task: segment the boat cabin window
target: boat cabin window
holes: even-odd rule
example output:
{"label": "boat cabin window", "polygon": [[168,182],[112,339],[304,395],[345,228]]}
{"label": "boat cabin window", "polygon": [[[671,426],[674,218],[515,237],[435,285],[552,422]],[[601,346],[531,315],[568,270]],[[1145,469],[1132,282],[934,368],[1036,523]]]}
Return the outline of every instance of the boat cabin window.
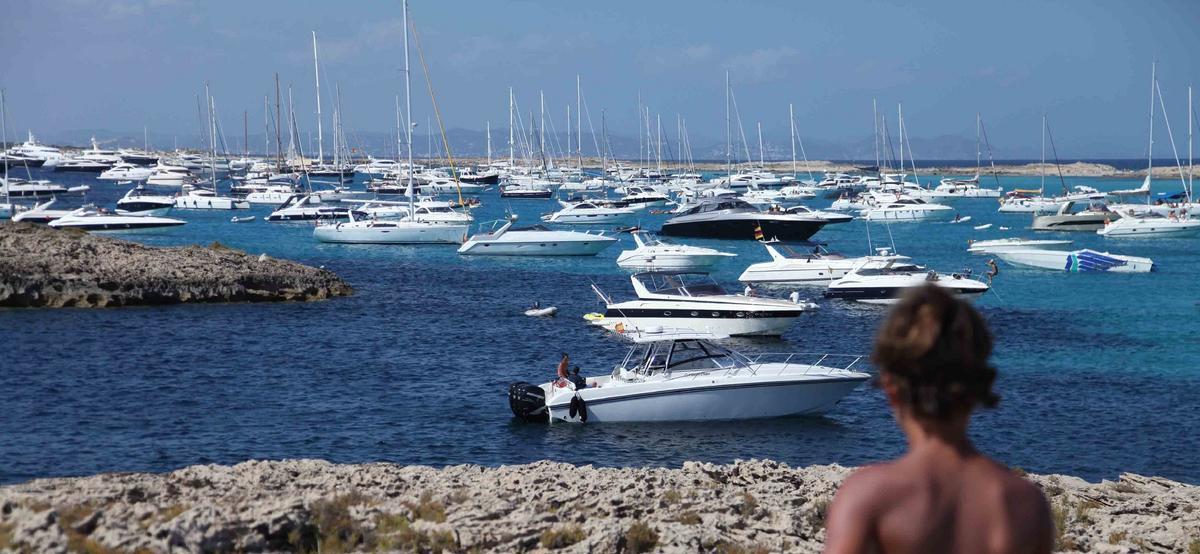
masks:
{"label": "boat cabin window", "polygon": [[615,374],[622,375],[625,380],[638,380],[657,375],[668,375],[679,372],[686,373],[733,369],[745,366],[747,362],[731,351],[702,340],[692,339],[668,340],[635,345]]}
{"label": "boat cabin window", "polygon": [[728,293],[706,273],[645,273],[635,276],[650,292],[660,294],[698,297],[703,296],[725,295]]}

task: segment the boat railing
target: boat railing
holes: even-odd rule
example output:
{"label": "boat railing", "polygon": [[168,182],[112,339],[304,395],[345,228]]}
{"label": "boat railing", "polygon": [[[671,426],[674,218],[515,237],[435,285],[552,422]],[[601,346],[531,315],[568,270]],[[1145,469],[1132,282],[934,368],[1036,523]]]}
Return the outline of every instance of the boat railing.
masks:
{"label": "boat railing", "polygon": [[[819,353],[766,353],[747,356],[753,369],[759,367],[763,364],[776,363],[781,365],[777,374],[781,375],[786,372],[799,370],[802,375],[806,375],[815,368],[823,368],[842,373],[849,373],[863,359],[863,355]],[[751,370],[757,375],[757,369]],[[833,362],[841,360],[838,364]]]}

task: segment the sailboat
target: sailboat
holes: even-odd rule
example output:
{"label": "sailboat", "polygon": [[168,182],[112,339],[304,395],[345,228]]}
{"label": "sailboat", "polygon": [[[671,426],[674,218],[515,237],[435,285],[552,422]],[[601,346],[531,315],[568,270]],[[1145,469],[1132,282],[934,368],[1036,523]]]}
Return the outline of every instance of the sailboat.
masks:
{"label": "sailboat", "polygon": [[[351,212],[349,222],[320,225],[314,229],[313,235],[319,242],[365,244],[461,244],[465,241],[470,224],[423,220],[417,217],[414,202],[413,171],[406,171],[406,194],[408,198],[408,217],[400,220],[356,219]],[[408,37],[409,33],[408,12],[408,0],[403,0],[404,43],[406,112],[411,120],[411,94]],[[408,167],[413,168],[412,135],[412,124],[406,126]]]}
{"label": "sailboat", "polygon": [[248,201],[231,197],[220,196],[217,187],[215,102],[209,91],[209,87],[206,82],[205,87],[209,116],[208,131],[210,142],[209,165],[212,190],[194,187],[175,197],[175,209],[211,209],[216,210],[247,209],[251,206]]}
{"label": "sailboat", "polygon": [[970,179],[954,178],[943,178],[937,187],[932,191],[935,196],[940,199],[967,198],[998,198],[1002,192],[1002,188],[990,189],[980,187],[981,161],[981,130],[982,124],[981,115],[977,113],[976,124],[976,141],[977,161],[975,175]]}
{"label": "sailboat", "polygon": [[1026,189],[1015,189],[1009,192],[1000,201],[999,213],[1053,213],[1058,211],[1061,201],[1055,198],[1044,197],[1046,160],[1045,150],[1046,134],[1046,116],[1042,115],[1042,131],[1041,162],[1039,166],[1040,174],[1040,185],[1038,190]]}

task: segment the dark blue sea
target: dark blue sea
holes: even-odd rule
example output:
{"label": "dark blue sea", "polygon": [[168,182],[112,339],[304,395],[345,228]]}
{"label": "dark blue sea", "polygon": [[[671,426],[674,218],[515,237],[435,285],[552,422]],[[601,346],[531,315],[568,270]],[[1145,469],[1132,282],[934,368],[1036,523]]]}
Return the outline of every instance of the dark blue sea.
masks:
{"label": "dark blue sea", "polygon": [[[593,258],[465,258],[452,247],[345,246],[316,243],[307,224],[266,224],[267,207],[255,207],[259,222],[232,225],[229,212],[176,211],[189,224],[160,233],[129,233],[124,238],[155,245],[221,244],[333,269],[356,287],[352,297],[313,303],[198,305],[114,309],[0,310],[0,482],[117,471],[165,471],[197,463],[234,463],[250,459],[322,458],[340,462],[387,461],[406,464],[512,464],[544,459],[613,466],[677,466],[687,459],[726,462],[741,458],[771,458],[795,465],[819,463],[864,464],[899,455],[906,446],[879,391],[863,386],[824,417],[723,423],[634,425],[537,425],[513,421],[506,402],[507,383],[549,379],[561,352],[569,352],[588,374],[607,373],[626,351],[623,341],[587,325],[580,316],[598,308],[589,280],[619,295],[631,295],[628,277],[614,263],[629,239]],[[977,302],[997,336],[1000,407],[977,415],[971,432],[981,449],[1009,464],[1036,472],[1062,472],[1096,480],[1128,471],[1200,483],[1200,369],[1196,356],[1200,325],[1200,239],[1116,240],[1085,233],[1066,235],[1080,246],[1154,258],[1160,270],[1147,275],[1073,274],[1003,267],[992,292]],[[895,243],[900,251],[937,270],[984,269],[984,259],[966,254],[967,240],[1029,234],[1029,216],[998,214],[994,200],[963,200],[956,204],[970,224],[899,224],[870,230],[877,246]],[[747,352],[793,351],[867,354],[885,309],[823,300],[816,289],[802,293],[820,304],[780,340],[734,340],[733,346]],[[739,253],[714,272],[731,289],[744,266],[768,258],[755,242],[689,240]],[[504,201],[490,191],[475,216],[481,222],[497,219],[509,208],[530,222],[556,206],[545,200]],[[848,254],[868,252],[864,222],[826,227],[815,237]],[[49,174],[62,184],[92,184],[87,200],[111,206],[127,189],[86,175]],[[534,300],[561,308],[556,319],[527,319],[521,311]],[[1067,182],[1109,189],[1137,187],[1136,181],[1070,178]],[[1000,178],[1004,188],[1035,185],[1037,178]],[[646,216],[641,225],[656,229],[665,216]],[[1161,181],[1155,190],[1176,193],[1179,184]],[[990,222],[993,228],[977,232],[972,226]]]}

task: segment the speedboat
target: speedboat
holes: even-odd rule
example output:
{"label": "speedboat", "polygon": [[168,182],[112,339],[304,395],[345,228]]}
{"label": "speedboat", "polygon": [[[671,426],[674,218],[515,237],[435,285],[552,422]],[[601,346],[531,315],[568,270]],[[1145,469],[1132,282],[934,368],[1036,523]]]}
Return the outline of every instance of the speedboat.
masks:
{"label": "speedboat", "polygon": [[513,227],[518,218],[514,213],[505,221],[493,222],[493,226],[503,223],[500,227],[485,233],[481,232],[472,236],[458,249],[458,253],[466,255],[520,256],[587,256],[594,255],[615,243],[616,239],[605,235],[588,232],[553,230],[541,225],[519,228]]}
{"label": "speedboat", "polygon": [[1085,209],[1073,211],[1077,203],[1073,201],[1068,201],[1061,204],[1054,215],[1038,215],[1033,218],[1031,230],[1040,231],[1095,231],[1103,228],[1107,222],[1119,218],[1119,215],[1111,211],[1102,204],[1090,205]]}
{"label": "speedboat", "polygon": [[187,167],[163,164],[161,161],[158,165],[153,167],[153,173],[146,179],[146,184],[156,186],[166,186],[179,187],[192,184],[196,182],[196,178],[192,175]]}
{"label": "speedboat", "polygon": [[957,213],[952,207],[941,204],[929,203],[918,198],[900,197],[895,200],[864,210],[861,215],[868,221],[902,222],[907,221],[950,221],[954,219]]}
{"label": "speedboat", "polygon": [[986,240],[969,242],[968,252],[976,254],[993,254],[1004,251],[1015,250],[1049,249],[1055,247],[1071,245],[1072,241],[1068,240],[1037,240],[1018,238],[1005,238],[1003,239]]}
{"label": "speedboat", "polygon": [[81,229],[87,231],[118,231],[172,227],[186,224],[184,220],[148,215],[120,214],[113,213],[93,205],[88,205],[71,212],[48,223],[50,227],[60,229]]}
{"label": "speedboat", "polygon": [[580,225],[603,224],[616,223],[636,214],[636,210],[628,208],[606,207],[590,201],[584,201],[572,204],[559,200],[562,209],[556,212],[542,216],[542,221],[550,223]]}
{"label": "speedboat", "polygon": [[29,181],[13,177],[5,179],[0,177],[0,196],[15,198],[42,198],[71,193],[87,191],[87,187],[78,187],[68,188],[62,185],[43,180]]}
{"label": "speedboat", "polygon": [[668,196],[649,187],[627,186],[625,189],[624,196],[619,200],[623,203],[632,206],[639,206],[645,208],[664,207],[670,200]]}
{"label": "speedboat", "polygon": [[319,220],[342,219],[349,217],[350,208],[342,206],[327,206],[321,204],[319,197],[309,194],[294,194],[287,199],[267,217],[267,221],[275,222]]}
{"label": "speedboat", "polygon": [[657,327],[682,327],[731,336],[754,335],[781,336],[811,304],[771,298],[729,294],[706,273],[657,271],[633,274],[631,280],[637,299],[618,303],[593,284],[592,289],[607,306],[603,316],[588,318],[592,324],[620,333]]}
{"label": "speedboat", "polygon": [[499,195],[503,198],[550,199],[554,193],[553,189],[541,187],[536,185],[518,184],[509,184],[501,187]]}
{"label": "speedboat", "polygon": [[247,200],[230,197],[220,196],[213,190],[184,187],[185,191],[175,197],[175,207],[181,209],[208,209],[219,210],[246,209],[250,208],[250,204]]}
{"label": "speedboat", "polygon": [[771,261],[752,264],[742,273],[738,280],[745,283],[775,285],[797,285],[814,284],[825,285],[843,277],[860,265],[866,268],[885,268],[894,261],[908,259],[907,257],[894,255],[887,249],[880,249],[877,256],[855,257],[847,257],[842,254],[827,250],[823,244],[808,242],[791,242],[767,241],[762,244],[771,257]]}
{"label": "speedboat", "polygon": [[1139,238],[1143,237],[1164,238],[1186,238],[1200,235],[1200,217],[1193,218],[1186,214],[1181,217],[1172,214],[1165,216],[1153,211],[1148,211],[1141,214],[1127,214],[1115,221],[1108,223],[1095,232],[1100,235],[1111,238]]}
{"label": "speedboat", "polygon": [[1154,270],[1153,261],[1148,258],[1120,255],[1086,249],[1071,251],[1064,251],[1041,249],[1012,249],[994,252],[997,257],[1012,265],[1072,272],[1146,273]]}
{"label": "speedboat", "polygon": [[126,193],[116,204],[118,214],[135,213],[141,215],[165,215],[175,206],[176,198],[172,196],[149,194],[145,188],[139,185]]}
{"label": "speedboat", "polygon": [[778,212],[762,212],[742,200],[727,198],[715,198],[700,203],[663,223],[660,233],[664,235],[735,239],[770,238],[785,240],[807,240],[829,222],[823,219],[809,215]]}
{"label": "speedboat", "polygon": [[[736,420],[819,414],[830,410],[844,397],[869,378],[869,374],[851,369],[862,359],[855,356],[788,354],[765,354],[748,356],[711,342],[720,335],[690,332],[665,332],[659,330],[629,336],[635,344],[609,375],[558,380],[538,385],[525,382],[511,384],[509,388],[510,407],[515,416],[528,421],[605,422],[647,422]],[[834,365],[835,358],[844,362]]]}
{"label": "speedboat", "polygon": [[631,233],[637,248],[624,251],[617,257],[617,265],[624,268],[633,269],[686,270],[708,268],[723,258],[736,256],[737,254],[722,252],[716,249],[664,242],[648,231],[637,230]]}
{"label": "speedboat", "polygon": [[124,181],[143,181],[149,178],[153,173],[153,169],[125,162],[121,162],[102,172],[97,178],[103,180]]}
{"label": "speedboat", "polygon": [[853,216],[835,212],[819,210],[815,210],[803,205],[791,206],[784,211],[787,213],[805,215],[818,218],[825,221],[829,224],[846,223],[853,220]]}
{"label": "speedboat", "polygon": [[968,274],[959,274],[943,275],[931,270],[927,271],[906,261],[897,259],[887,262],[884,267],[869,267],[868,262],[864,262],[844,276],[830,284],[823,295],[828,298],[838,298],[870,304],[893,304],[899,301],[907,290],[928,285],[933,285],[945,288],[949,292],[963,299],[974,299],[988,291],[990,287],[985,283],[970,278]]}
{"label": "speedboat", "polygon": [[354,214],[350,211],[347,222],[331,222],[319,225],[314,228],[313,235],[318,241],[328,243],[367,244],[462,244],[470,225],[416,221],[409,219],[400,220],[368,219],[355,219]]}
{"label": "speedboat", "polygon": [[49,209],[55,203],[56,199],[52,197],[48,200],[44,202],[23,210],[16,206],[10,220],[15,222],[19,222],[23,221],[33,223],[40,223],[45,224],[67,215],[73,211],[72,209],[62,210]]}

